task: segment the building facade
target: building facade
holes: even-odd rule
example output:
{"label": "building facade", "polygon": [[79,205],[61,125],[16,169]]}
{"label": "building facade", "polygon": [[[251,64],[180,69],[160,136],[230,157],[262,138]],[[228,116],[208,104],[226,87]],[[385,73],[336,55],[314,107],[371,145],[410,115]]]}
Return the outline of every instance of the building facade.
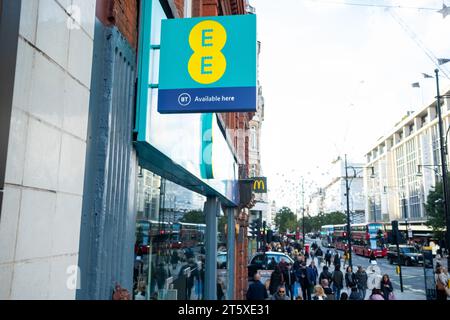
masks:
{"label": "building facade", "polygon": [[[367,192],[366,209],[368,221],[382,221],[388,223],[394,220],[398,220],[402,230],[411,229],[413,236],[424,237],[431,236],[431,230],[423,224],[427,221],[427,215],[424,207],[429,193],[437,181],[441,181],[440,170],[440,164],[438,119],[435,101],[414,112],[410,112],[385,136],[378,140],[366,155],[364,183]],[[445,98],[442,102],[441,108],[445,133],[449,127],[449,99]],[[375,175],[371,178],[368,174],[373,167]]]}
{"label": "building facade", "polygon": [[[218,114],[209,119],[217,134],[213,141],[224,147],[219,155],[226,158],[230,185],[201,178],[189,163],[199,150],[189,149],[188,139],[197,139],[187,126],[205,119],[186,116],[171,122],[157,113],[154,97],[158,90],[149,86],[157,81],[154,64],[144,64],[144,57],[155,58],[152,45],[158,45],[160,19],[199,16],[243,14],[252,13],[246,1],[183,0],[38,0],[0,1],[0,38],[8,49],[0,63],[2,85],[0,98],[2,117],[0,154],[0,180],[0,299],[112,299],[117,285],[127,289],[131,298],[186,299],[216,299],[217,217],[225,215],[232,232],[227,239],[230,273],[222,287],[228,299],[244,299],[247,286],[247,231],[249,212],[254,200],[241,195],[237,180],[249,177],[250,142],[249,133],[253,113]],[[189,211],[204,212],[205,224],[185,225],[176,223]],[[161,131],[174,142],[162,141]],[[149,111],[151,124],[141,114]]]}
{"label": "building facade", "polygon": [[[326,185],[320,188],[309,197],[309,202],[307,206],[308,213],[313,216],[320,213],[341,212],[345,213],[347,209],[346,182],[346,174],[345,161],[341,156],[331,162],[330,170],[328,171],[329,181]],[[363,187],[363,171],[362,173],[363,164],[347,161],[347,168],[348,181],[350,190],[349,195],[349,203],[350,219],[352,223],[361,223],[365,221],[365,199]]]}
{"label": "building facade", "polygon": [[[80,230],[84,185],[85,158],[88,138],[89,98],[91,87],[91,73],[94,41],[95,1],[78,1],[46,0],[36,1],[25,0],[21,1],[2,1],[0,14],[15,17],[19,27],[18,32],[14,34],[14,28],[8,30],[17,47],[14,69],[15,81],[2,79],[2,85],[12,88],[13,98],[8,108],[13,111],[6,120],[10,122],[9,131],[4,137],[10,137],[7,145],[1,144],[0,154],[7,155],[6,167],[0,166],[0,170],[4,169],[5,179],[2,186],[3,200],[0,204],[1,217],[0,222],[0,299],[74,299],[77,285]],[[4,32],[6,17],[2,15],[0,33]],[[2,42],[2,48],[13,48],[14,44]]]}

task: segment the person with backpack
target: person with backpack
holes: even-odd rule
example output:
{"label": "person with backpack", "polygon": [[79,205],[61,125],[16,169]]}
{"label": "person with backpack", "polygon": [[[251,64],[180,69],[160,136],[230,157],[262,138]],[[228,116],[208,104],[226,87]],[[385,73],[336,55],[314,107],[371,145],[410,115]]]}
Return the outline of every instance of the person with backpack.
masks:
{"label": "person with backpack", "polygon": [[332,288],[335,293],[335,299],[338,300],[340,299],[341,291],[343,288],[344,276],[342,272],[341,270],[340,272],[340,264],[336,265],[335,269],[332,274],[331,279],[332,284]]}

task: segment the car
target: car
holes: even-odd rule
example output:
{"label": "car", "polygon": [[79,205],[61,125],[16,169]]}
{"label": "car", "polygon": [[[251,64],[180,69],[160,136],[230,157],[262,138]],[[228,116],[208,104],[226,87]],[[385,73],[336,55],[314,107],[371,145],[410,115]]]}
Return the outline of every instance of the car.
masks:
{"label": "car", "polygon": [[[400,264],[402,265],[409,266],[423,264],[423,254],[418,251],[414,246],[406,245],[399,245],[400,253]],[[391,245],[388,247],[387,258],[390,264],[398,263],[398,253],[396,245]]]}
{"label": "car", "polygon": [[324,238],[321,242],[321,246],[325,248],[334,248],[334,247],[333,243],[329,242],[325,239]]}
{"label": "car", "polygon": [[248,273],[249,279],[253,279],[255,273],[261,270],[274,270],[275,266],[279,264],[281,260],[283,260],[290,264],[294,263],[293,259],[286,254],[281,252],[275,252],[270,251],[263,253],[264,252],[259,252],[255,254],[250,258],[248,266]]}

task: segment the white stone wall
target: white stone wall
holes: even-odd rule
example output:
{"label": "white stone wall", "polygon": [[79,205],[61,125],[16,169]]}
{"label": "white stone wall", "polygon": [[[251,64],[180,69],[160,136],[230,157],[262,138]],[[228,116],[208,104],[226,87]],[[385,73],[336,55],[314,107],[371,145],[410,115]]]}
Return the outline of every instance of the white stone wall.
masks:
{"label": "white stone wall", "polygon": [[95,15],[95,0],[22,0],[22,7],[12,114],[7,160],[5,193],[0,220],[0,299],[75,299],[75,288],[67,285],[76,283],[73,279],[73,271],[67,273],[68,268],[78,263],[79,240],[84,174],[88,115]]}

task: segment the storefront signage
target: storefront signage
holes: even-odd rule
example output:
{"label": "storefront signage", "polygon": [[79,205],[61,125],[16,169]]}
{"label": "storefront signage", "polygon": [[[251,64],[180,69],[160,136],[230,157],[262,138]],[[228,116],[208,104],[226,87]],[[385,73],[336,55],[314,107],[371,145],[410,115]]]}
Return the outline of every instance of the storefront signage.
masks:
{"label": "storefront signage", "polygon": [[252,190],[255,193],[267,193],[267,178],[265,177],[255,177],[254,179],[253,177]]}
{"label": "storefront signage", "polygon": [[256,87],[257,81],[256,66],[257,65],[256,15],[236,15],[232,16],[209,17],[180,19],[167,19],[162,21],[160,55],[158,92],[158,113],[200,113],[223,112],[249,112],[256,111],[257,92]]}

